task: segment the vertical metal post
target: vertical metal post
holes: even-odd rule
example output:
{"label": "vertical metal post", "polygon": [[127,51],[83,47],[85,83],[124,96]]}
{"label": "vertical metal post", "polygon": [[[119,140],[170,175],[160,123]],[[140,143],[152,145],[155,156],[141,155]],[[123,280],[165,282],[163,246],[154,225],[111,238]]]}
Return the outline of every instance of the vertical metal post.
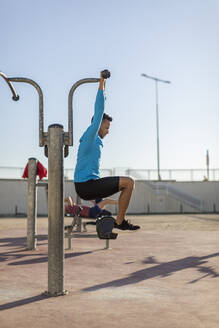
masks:
{"label": "vertical metal post", "polygon": [[29,158],[28,163],[28,185],[27,206],[27,249],[30,250],[36,249],[36,223],[37,207],[36,209],[37,202],[36,181],[37,167],[37,163],[36,158]]}
{"label": "vertical metal post", "polygon": [[106,239],[106,245],[105,249],[109,249],[109,239]]}
{"label": "vertical metal post", "polygon": [[[76,217],[76,231],[78,232],[82,232],[82,220],[80,216],[78,214]],[[76,195],[76,202],[79,206],[81,203],[81,199],[77,193]]]}
{"label": "vertical metal post", "polygon": [[48,178],[49,182],[48,195],[48,221],[49,225],[48,230],[48,294],[51,296],[56,296],[63,295],[67,292],[64,289],[64,207],[64,194],[63,190],[64,186],[64,168],[63,164],[64,160],[64,135],[63,126],[58,124],[49,125],[48,132]]}
{"label": "vertical metal post", "polygon": [[166,80],[159,79],[155,77],[150,76],[143,73],[141,76],[151,79],[155,81],[155,87],[156,105],[156,120],[157,138],[157,165],[158,177],[158,181],[161,181],[160,168],[160,159],[159,142],[159,120],[158,103],[158,82],[168,83],[172,83],[170,81],[166,81]]}
{"label": "vertical metal post", "polygon": [[155,85],[156,101],[156,122],[157,138],[157,166],[158,180],[161,181],[160,170],[160,157],[159,140],[159,118],[158,101],[158,82],[159,81],[155,80]]}
{"label": "vertical metal post", "polygon": [[194,170],[192,168],[190,172],[191,172],[191,181],[193,181],[193,176]]}
{"label": "vertical metal post", "polygon": [[206,160],[207,174],[207,179],[209,182],[209,151],[207,150],[206,156]]}

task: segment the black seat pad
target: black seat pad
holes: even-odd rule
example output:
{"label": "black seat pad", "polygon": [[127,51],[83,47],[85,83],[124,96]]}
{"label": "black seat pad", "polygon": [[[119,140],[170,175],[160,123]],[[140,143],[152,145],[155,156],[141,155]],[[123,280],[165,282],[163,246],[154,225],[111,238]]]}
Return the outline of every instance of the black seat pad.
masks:
{"label": "black seat pad", "polygon": [[113,228],[114,228],[115,220],[113,217],[109,216],[107,217],[103,217],[99,219],[97,219],[96,224],[96,228],[98,236],[101,239],[116,239],[118,234],[112,232]]}

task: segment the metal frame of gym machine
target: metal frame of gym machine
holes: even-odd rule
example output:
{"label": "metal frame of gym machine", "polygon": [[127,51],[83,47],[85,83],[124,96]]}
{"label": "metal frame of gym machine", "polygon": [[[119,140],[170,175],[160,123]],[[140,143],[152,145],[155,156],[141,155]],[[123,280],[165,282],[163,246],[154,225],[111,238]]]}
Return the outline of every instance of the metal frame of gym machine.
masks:
{"label": "metal frame of gym machine", "polygon": [[[73,146],[73,96],[76,88],[83,84],[90,83],[96,83],[101,80],[98,78],[87,78],[77,81],[71,88],[68,97],[68,132],[64,132],[63,126],[59,124],[53,124],[48,126],[48,132],[44,132],[44,119],[43,94],[39,85],[34,81],[28,78],[20,77],[7,77],[4,73],[0,72],[0,76],[5,80],[11,90],[13,96],[12,99],[16,101],[20,99],[13,86],[12,82],[29,83],[37,90],[39,98],[39,146],[44,148],[45,157],[48,157],[48,222],[49,226],[48,231],[48,289],[46,294],[50,296],[55,296],[64,295],[68,292],[64,288],[64,204],[64,157],[67,157],[69,152],[69,146]],[[35,220],[33,213],[29,218],[29,229],[34,229],[33,219]],[[34,240],[30,242],[34,243]]]}

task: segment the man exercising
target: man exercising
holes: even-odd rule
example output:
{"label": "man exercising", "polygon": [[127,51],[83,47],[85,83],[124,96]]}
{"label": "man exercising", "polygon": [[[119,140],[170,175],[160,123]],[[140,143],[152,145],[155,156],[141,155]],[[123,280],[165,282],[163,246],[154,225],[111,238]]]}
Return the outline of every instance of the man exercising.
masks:
{"label": "man exercising", "polygon": [[131,224],[125,217],[126,211],[128,207],[134,186],[134,180],[129,177],[121,177],[117,176],[100,178],[99,170],[102,147],[103,147],[102,139],[109,133],[110,125],[112,118],[108,115],[104,113],[104,107],[105,101],[104,92],[106,79],[110,77],[110,72],[106,70],[101,72],[100,77],[99,87],[96,98],[94,115],[92,119],[91,124],[84,133],[80,139],[80,143],[77,156],[77,162],[74,177],[75,188],[78,195],[85,200],[90,200],[108,197],[120,191],[121,193],[118,202],[118,212],[115,227],[122,230],[136,230],[140,228],[139,226]]}

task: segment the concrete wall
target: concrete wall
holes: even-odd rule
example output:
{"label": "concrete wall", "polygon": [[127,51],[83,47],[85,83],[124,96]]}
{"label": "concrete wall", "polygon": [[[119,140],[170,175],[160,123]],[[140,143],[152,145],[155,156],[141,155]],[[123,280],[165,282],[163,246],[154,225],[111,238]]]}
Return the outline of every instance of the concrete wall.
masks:
{"label": "concrete wall", "polygon": [[[209,182],[156,182],[152,183],[147,181],[136,181],[134,193],[129,206],[128,213],[159,213],[202,212],[219,212],[219,181]],[[26,201],[27,197],[27,180],[12,179],[2,179],[0,182],[0,216],[26,215],[27,211]],[[203,202],[203,206],[202,211],[189,205],[184,199],[176,199],[173,194],[168,192],[168,187],[172,187],[189,197],[192,197]],[[47,204],[46,189],[43,187],[37,187],[37,201],[38,215],[47,215]],[[65,181],[65,196],[70,195],[76,200],[76,195],[73,182],[71,181]],[[108,209],[114,213],[117,212],[117,206],[109,206]],[[119,193],[112,198],[118,199]],[[82,201],[83,204],[92,204],[88,202]],[[162,189],[158,188],[160,185]]]}
{"label": "concrete wall", "polygon": [[[215,211],[219,212],[219,181],[215,182],[154,182],[152,183],[148,181],[136,181],[135,186],[135,191],[132,198],[129,209],[130,213],[160,213],[199,212],[211,212]],[[202,209],[193,206],[187,201],[187,199],[191,198],[191,203],[196,200],[202,202]],[[155,187],[159,185],[164,187],[164,190],[157,190],[150,187],[151,183]],[[177,197],[177,193],[174,197],[174,190],[182,195],[182,197]],[[173,190],[172,193],[168,192],[168,188]]]}
{"label": "concrete wall", "polygon": [[[0,215],[20,215],[25,214],[26,216],[27,210],[27,180],[13,179],[14,180],[8,179],[2,179],[0,182]],[[37,206],[39,215],[47,214],[47,201],[45,189],[44,187],[37,187]]]}

